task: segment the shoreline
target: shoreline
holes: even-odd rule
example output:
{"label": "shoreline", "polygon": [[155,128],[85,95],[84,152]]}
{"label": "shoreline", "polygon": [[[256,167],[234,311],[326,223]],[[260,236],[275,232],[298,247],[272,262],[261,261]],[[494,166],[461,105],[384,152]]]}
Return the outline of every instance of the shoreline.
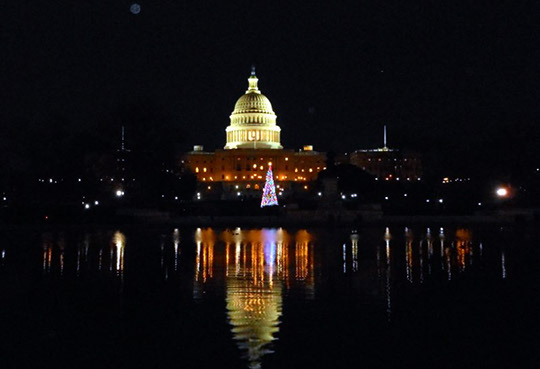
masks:
{"label": "shoreline", "polygon": [[535,213],[524,217],[519,214],[445,215],[394,215],[366,216],[362,214],[333,213],[289,214],[258,216],[185,216],[172,217],[167,213],[159,213],[153,212],[149,213],[141,212],[109,222],[86,222],[82,221],[71,223],[56,222],[46,223],[6,223],[0,224],[0,230],[19,229],[91,228],[114,227],[144,227],[148,228],[171,227],[253,227],[257,228],[274,227],[304,227],[327,228],[394,226],[444,225],[449,226],[480,226],[484,225],[489,226],[497,225],[506,226],[520,225],[531,226],[537,225],[539,221]]}

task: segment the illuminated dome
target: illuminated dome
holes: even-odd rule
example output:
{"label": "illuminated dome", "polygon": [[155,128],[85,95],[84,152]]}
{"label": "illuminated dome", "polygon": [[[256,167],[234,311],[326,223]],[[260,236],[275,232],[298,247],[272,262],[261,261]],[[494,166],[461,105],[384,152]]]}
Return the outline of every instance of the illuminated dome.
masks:
{"label": "illuminated dome", "polygon": [[[264,114],[275,115],[272,109],[272,106],[268,98],[264,94],[263,96],[258,89],[252,92],[250,90],[246,91],[246,94],[240,97],[235,105],[232,115],[247,113],[260,113]],[[252,76],[249,79],[250,82],[258,80]]]}
{"label": "illuminated dome", "polygon": [[233,112],[230,117],[230,125],[226,130],[227,141],[225,149],[242,149],[246,148],[273,149],[281,149],[280,140],[280,127],[276,125],[276,116],[268,98],[262,94],[258,88],[258,79],[255,74],[255,69],[253,67],[248,82],[248,89],[245,94],[238,99]]}

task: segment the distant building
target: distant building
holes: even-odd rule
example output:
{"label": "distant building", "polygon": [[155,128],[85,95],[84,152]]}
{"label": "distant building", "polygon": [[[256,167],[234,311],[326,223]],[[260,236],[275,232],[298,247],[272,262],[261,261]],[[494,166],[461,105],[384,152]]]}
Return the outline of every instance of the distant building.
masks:
{"label": "distant building", "polygon": [[248,89],[244,95],[239,98],[230,117],[230,124],[226,129],[226,144],[224,149],[212,152],[204,151],[203,146],[196,145],[192,151],[185,154],[182,161],[183,166],[196,174],[199,183],[202,190],[212,190],[212,183],[219,183],[224,192],[238,196],[258,196],[263,188],[268,165],[271,161],[278,194],[297,188],[309,189],[309,182],[316,180],[319,172],[325,169],[326,154],[314,151],[312,145],[306,145],[299,151],[284,149],[280,142],[281,136],[281,129],[276,123],[277,117],[268,98],[262,94],[258,88],[254,67],[248,80]]}
{"label": "distant building", "polygon": [[412,152],[388,148],[386,142],[386,125],[384,131],[384,145],[382,148],[374,149],[356,150],[348,155],[348,159],[349,163],[358,167],[375,176],[377,180],[417,181],[421,180],[422,174],[422,161],[419,154]]}

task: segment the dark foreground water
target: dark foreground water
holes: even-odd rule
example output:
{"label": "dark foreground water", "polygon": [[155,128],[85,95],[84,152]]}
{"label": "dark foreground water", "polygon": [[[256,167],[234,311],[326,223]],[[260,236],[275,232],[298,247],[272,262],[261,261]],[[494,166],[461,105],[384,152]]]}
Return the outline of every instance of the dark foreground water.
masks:
{"label": "dark foreground water", "polygon": [[539,334],[536,327],[540,310],[538,279],[540,273],[538,231],[533,228],[496,228],[400,227],[339,230],[307,229],[160,229],[129,228],[88,230],[70,229],[56,231],[22,230],[0,232],[0,367],[33,368],[433,368],[490,368],[539,367]]}

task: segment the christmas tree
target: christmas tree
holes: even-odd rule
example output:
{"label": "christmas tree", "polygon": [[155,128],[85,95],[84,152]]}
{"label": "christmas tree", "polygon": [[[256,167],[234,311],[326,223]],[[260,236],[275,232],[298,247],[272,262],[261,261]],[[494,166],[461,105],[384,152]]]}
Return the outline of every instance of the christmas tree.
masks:
{"label": "christmas tree", "polygon": [[270,162],[266,176],[266,182],[263,191],[262,199],[261,204],[261,208],[265,206],[269,206],[278,205],[275,189],[271,164]]}

